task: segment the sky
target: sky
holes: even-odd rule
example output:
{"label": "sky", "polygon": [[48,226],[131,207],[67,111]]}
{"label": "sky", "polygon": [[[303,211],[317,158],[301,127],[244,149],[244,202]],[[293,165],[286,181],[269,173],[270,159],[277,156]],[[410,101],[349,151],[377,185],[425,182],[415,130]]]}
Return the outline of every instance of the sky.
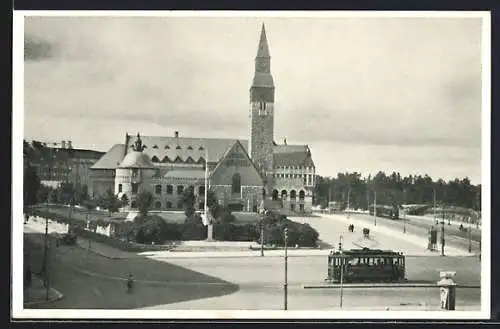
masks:
{"label": "sky", "polygon": [[24,138],[53,142],[70,139],[74,147],[106,151],[115,144],[124,142],[125,133],[164,136],[174,136],[174,130],[187,137],[249,138],[249,88],[252,80],[261,24],[265,23],[271,57],[271,70],[275,83],[275,140],[281,144],[286,136],[288,144],[308,144],[311,150],[317,173],[323,176],[336,176],[338,172],[359,172],[366,176],[381,171],[425,175],[446,180],[467,177],[475,184],[481,183],[481,18],[370,18],[340,17],[318,18],[269,17],[26,17],[24,29]]}

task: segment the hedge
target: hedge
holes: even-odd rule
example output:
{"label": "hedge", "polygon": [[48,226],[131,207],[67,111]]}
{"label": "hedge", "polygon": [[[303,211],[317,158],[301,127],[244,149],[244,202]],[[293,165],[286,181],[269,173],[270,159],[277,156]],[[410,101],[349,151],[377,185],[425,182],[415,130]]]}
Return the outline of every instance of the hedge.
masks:
{"label": "hedge", "polygon": [[237,225],[230,223],[216,223],[213,228],[214,232],[214,236],[215,240],[224,241],[256,241],[259,239],[260,235],[258,228],[255,224],[251,224]]}

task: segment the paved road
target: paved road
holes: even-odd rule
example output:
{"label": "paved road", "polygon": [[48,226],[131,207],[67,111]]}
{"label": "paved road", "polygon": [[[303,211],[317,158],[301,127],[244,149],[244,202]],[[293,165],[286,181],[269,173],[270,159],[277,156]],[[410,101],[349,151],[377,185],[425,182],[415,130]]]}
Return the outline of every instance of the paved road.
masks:
{"label": "paved road", "polygon": [[[149,307],[146,309],[247,309],[251,310],[262,309],[280,310],[283,306],[284,260],[274,257],[264,258],[188,259],[162,260],[238,284],[239,288],[237,292],[216,298]],[[325,257],[312,256],[310,257],[290,257],[288,269],[289,296],[288,305],[290,310],[318,310],[335,309],[339,307],[339,289],[303,289],[303,285],[313,285],[322,284],[327,270]],[[419,304],[427,304],[431,310],[439,306],[439,294],[436,288],[413,288],[411,289],[377,289],[362,291],[358,289],[344,289],[343,304],[345,308],[363,308],[367,309],[385,306],[396,308],[406,305],[410,309],[423,309]],[[460,283],[479,284],[480,274],[477,260],[471,257],[409,257],[407,261],[408,267],[407,276],[409,280],[418,280],[434,282],[438,280],[440,270],[457,270],[456,282]],[[457,309],[479,309],[480,301],[480,289],[459,289],[457,293]]]}
{"label": "paved road", "polygon": [[[458,226],[454,225],[445,225],[445,233],[446,245],[467,250],[469,242],[467,233],[461,232],[458,230]],[[427,239],[428,235],[428,229],[432,223],[427,219],[420,218],[417,216],[408,216],[406,222],[406,231],[409,233],[421,236]],[[377,217],[377,226],[386,227],[402,233],[400,237],[404,237],[403,229],[405,224],[402,220],[393,220],[382,217]],[[481,234],[479,229],[473,229],[471,236],[471,238],[472,253],[479,252],[479,242]],[[374,224],[374,217],[366,214],[352,213],[349,215],[358,221],[366,223],[366,225],[370,226]]]}
{"label": "paved road", "polygon": [[[51,263],[51,281],[53,286],[64,294],[64,298],[59,301],[42,306],[46,308],[99,309],[130,309],[202,298],[213,297],[235,292],[238,288],[234,284],[174,265],[145,258],[130,260],[110,260],[76,247],[61,246],[55,249]],[[41,267],[43,256],[43,248],[36,243],[28,246],[32,254],[33,270],[38,271]],[[127,295],[124,279],[130,270],[134,274],[137,284],[136,292]],[[27,234],[32,241],[42,241],[42,234]]]}

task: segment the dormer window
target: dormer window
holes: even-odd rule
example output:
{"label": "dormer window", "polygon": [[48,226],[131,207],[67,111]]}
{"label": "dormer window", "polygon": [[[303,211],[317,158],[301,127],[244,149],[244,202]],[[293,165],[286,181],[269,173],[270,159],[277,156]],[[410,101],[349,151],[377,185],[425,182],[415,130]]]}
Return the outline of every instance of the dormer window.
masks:
{"label": "dormer window", "polygon": [[158,149],[158,147],[159,146],[155,145],[154,144],[153,149]]}
{"label": "dormer window", "polygon": [[193,150],[192,146],[188,146],[187,150],[188,149],[189,150]]}
{"label": "dormer window", "polygon": [[181,146],[179,145],[175,148],[178,150],[182,149],[181,148]]}
{"label": "dormer window", "polygon": [[151,160],[151,161],[156,163],[160,161],[159,160],[157,156],[153,156]]}
{"label": "dormer window", "polygon": [[166,144],[164,148],[166,149],[170,149],[171,148],[167,145]]}
{"label": "dormer window", "polygon": [[203,146],[201,146],[197,149],[201,151],[204,150]]}

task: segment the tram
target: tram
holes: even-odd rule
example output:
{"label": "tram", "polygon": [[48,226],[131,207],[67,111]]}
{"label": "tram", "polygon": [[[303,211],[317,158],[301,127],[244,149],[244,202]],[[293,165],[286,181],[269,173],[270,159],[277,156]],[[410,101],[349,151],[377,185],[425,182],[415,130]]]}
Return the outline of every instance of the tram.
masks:
{"label": "tram", "polygon": [[374,211],[376,211],[376,216],[381,217],[389,218],[395,220],[399,219],[399,210],[397,206],[384,205],[380,205],[374,206],[373,204],[369,206],[369,213],[370,215],[374,215]]}
{"label": "tram", "polygon": [[357,282],[399,282],[404,281],[406,277],[405,264],[405,257],[403,253],[386,250],[364,248],[362,249],[354,249],[342,251],[332,251],[328,257],[328,275],[326,281],[334,283],[340,283],[342,274],[342,280],[344,283]]}

